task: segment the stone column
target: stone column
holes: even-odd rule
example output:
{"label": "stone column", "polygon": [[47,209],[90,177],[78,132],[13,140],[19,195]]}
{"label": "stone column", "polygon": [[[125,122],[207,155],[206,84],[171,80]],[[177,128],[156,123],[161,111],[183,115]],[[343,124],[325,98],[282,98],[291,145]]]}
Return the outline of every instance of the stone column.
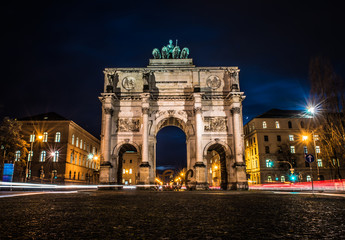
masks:
{"label": "stone column", "polygon": [[149,143],[148,135],[149,137],[148,130],[148,116],[149,108],[142,108],[142,112],[143,116],[142,115],[143,123],[143,129],[142,140],[143,138],[142,147],[142,163],[144,164],[148,164],[149,166],[149,152],[148,141]]}
{"label": "stone column", "polygon": [[[241,110],[240,106],[234,106],[231,110],[233,117],[233,131],[235,151],[235,157],[236,179],[236,186],[233,186],[233,188],[240,189],[247,189],[248,187],[247,183],[245,167],[245,163],[243,157],[244,149],[244,145],[242,137],[242,127]],[[235,105],[239,105],[239,102],[238,104]]]}
{"label": "stone column", "polygon": [[149,163],[149,130],[148,132],[149,123],[148,119],[149,115],[149,99],[150,95],[148,94],[143,94],[142,97],[142,122],[143,126],[142,133],[142,162],[140,165],[140,184],[150,184],[150,167],[151,167]]}
{"label": "stone column", "polygon": [[104,116],[105,120],[104,125],[103,146],[103,162],[101,165],[100,178],[100,182],[103,183],[109,183],[110,181],[110,169],[112,166],[110,161],[111,149],[111,137],[112,123],[112,119],[113,109],[109,108],[104,108]]}
{"label": "stone column", "polygon": [[194,93],[194,97],[195,103],[194,102],[195,122],[196,126],[195,127],[195,142],[196,162],[194,166],[195,170],[196,188],[202,190],[200,189],[204,189],[207,187],[206,176],[206,165],[204,164],[203,157],[202,141],[203,125],[202,114],[201,97],[200,93]]}
{"label": "stone column", "polygon": [[202,120],[202,111],[201,107],[196,107],[195,110],[196,132],[196,163],[201,164],[199,163],[203,163],[202,143],[202,130],[203,125]]}

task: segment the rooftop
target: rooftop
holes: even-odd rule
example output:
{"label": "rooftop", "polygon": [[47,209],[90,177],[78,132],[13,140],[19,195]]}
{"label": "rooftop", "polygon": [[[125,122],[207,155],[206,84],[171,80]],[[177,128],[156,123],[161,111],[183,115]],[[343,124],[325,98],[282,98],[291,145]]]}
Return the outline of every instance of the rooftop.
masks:
{"label": "rooftop", "polygon": [[304,111],[300,110],[286,110],[276,109],[272,109],[262,114],[255,117],[256,118],[308,118],[308,117]]}
{"label": "rooftop", "polygon": [[18,120],[25,121],[33,121],[31,120],[38,121],[58,121],[69,120],[64,117],[54,112],[48,112],[50,113],[46,113],[32,116],[25,117]]}

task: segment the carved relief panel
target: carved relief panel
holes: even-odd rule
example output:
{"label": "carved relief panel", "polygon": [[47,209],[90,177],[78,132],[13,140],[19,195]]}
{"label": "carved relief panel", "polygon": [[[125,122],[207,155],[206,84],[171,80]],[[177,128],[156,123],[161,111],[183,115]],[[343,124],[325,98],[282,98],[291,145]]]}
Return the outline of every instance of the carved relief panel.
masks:
{"label": "carved relief panel", "polygon": [[207,132],[223,132],[227,131],[227,121],[226,117],[205,117],[204,120],[204,131]]}
{"label": "carved relief panel", "polygon": [[119,118],[117,122],[117,126],[118,132],[139,132],[140,128],[140,119],[138,118],[133,119],[129,118]]}

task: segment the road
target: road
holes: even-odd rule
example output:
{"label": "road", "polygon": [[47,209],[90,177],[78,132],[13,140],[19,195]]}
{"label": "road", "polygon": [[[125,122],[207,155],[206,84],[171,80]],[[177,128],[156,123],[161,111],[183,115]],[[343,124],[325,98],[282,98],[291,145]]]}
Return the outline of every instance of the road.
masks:
{"label": "road", "polygon": [[345,239],[345,197],[306,194],[276,194],[269,192],[204,191],[196,192],[159,192],[132,190],[125,191],[83,191],[66,193],[25,195],[7,198],[0,198],[0,239],[169,239]]}

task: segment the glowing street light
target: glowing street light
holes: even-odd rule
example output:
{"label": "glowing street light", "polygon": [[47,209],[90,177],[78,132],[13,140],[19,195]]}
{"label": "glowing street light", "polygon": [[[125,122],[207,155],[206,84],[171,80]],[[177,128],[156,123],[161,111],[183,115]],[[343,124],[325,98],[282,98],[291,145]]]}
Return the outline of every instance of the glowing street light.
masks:
{"label": "glowing street light", "polygon": [[308,140],[308,136],[304,135],[303,134],[302,139],[303,141],[307,141]]}
{"label": "glowing street light", "polygon": [[315,107],[314,106],[310,106],[308,107],[307,108],[307,112],[314,115],[315,113]]}

